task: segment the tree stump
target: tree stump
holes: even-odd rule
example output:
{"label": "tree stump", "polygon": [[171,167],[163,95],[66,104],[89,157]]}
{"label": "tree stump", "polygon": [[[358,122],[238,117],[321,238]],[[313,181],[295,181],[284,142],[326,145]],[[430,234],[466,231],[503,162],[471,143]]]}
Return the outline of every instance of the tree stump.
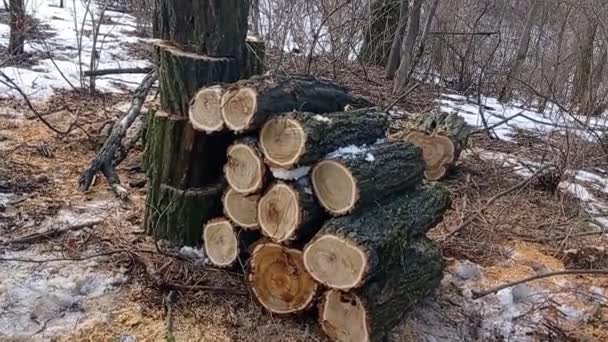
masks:
{"label": "tree stump", "polygon": [[323,285],[345,291],[363,286],[369,278],[382,269],[384,263],[400,257],[397,253],[410,242],[424,234],[441,220],[444,212],[449,205],[449,193],[442,186],[421,188],[392,197],[357,212],[353,215],[330,219],[307,245],[304,250],[304,264],[310,275]]}
{"label": "tree stump", "polygon": [[397,143],[383,143],[365,147],[349,146],[334,152],[314,166],[311,173],[311,178],[314,191],[320,203],[330,214],[338,216],[350,213],[358,206],[374,203],[392,193],[417,185],[422,181],[424,169],[424,163],[420,149],[411,144],[395,142]]}
{"label": "tree stump", "polygon": [[317,113],[322,113],[343,111],[346,105],[351,105],[359,108],[369,106],[369,102],[362,98],[351,95],[346,89],[332,82],[304,76],[274,74],[254,77],[240,81],[228,88],[222,99],[222,116],[227,127],[231,130],[237,132],[250,131],[261,127],[267,119],[274,115],[296,110]]}
{"label": "tree stump", "polygon": [[383,261],[382,269],[361,288],[349,293],[345,293],[335,289],[330,289],[322,295],[319,311],[319,321],[324,332],[334,341],[348,342],[353,341],[382,341],[393,328],[399,324],[406,315],[412,311],[417,302],[431,293],[439,284],[443,276],[444,263],[440,252],[430,240],[422,238],[395,251],[395,258]]}
{"label": "tree stump", "polygon": [[314,163],[326,155],[342,146],[371,144],[384,137],[389,127],[387,114],[374,110],[365,109],[320,115],[302,112],[294,112],[278,116],[266,122],[260,132],[260,146],[267,162],[271,165],[283,168],[290,168],[296,165],[305,165]]}
{"label": "tree stump", "polygon": [[310,276],[304,268],[302,261],[302,252],[298,250],[289,248],[275,243],[258,243],[249,262],[249,273],[248,278],[254,294],[263,307],[272,313],[285,314],[298,313],[311,307],[317,294],[318,285]]}

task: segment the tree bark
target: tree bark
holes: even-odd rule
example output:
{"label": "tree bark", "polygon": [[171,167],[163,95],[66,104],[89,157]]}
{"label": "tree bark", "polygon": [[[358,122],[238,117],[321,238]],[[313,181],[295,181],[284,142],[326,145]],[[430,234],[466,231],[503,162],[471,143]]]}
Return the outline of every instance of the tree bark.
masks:
{"label": "tree bark", "polygon": [[318,115],[304,112],[293,112],[278,116],[266,122],[260,133],[260,147],[267,161],[271,165],[283,168],[289,168],[299,165],[310,165],[321,159],[329,153],[342,146],[371,144],[380,139],[384,138],[389,126],[388,116],[384,113],[374,109],[363,109],[359,110]]}
{"label": "tree bark", "polygon": [[346,105],[358,107],[365,107],[370,105],[369,101],[359,97],[351,95],[348,90],[330,81],[318,79],[312,77],[295,75],[280,75],[276,74],[256,77],[238,82],[226,90],[222,100],[222,116],[227,127],[236,132],[250,131],[261,127],[271,116],[295,110],[320,113],[343,111]]}
{"label": "tree bark", "polygon": [[519,40],[517,54],[505,83],[499,94],[498,100],[501,102],[507,102],[511,99],[512,83],[513,79],[518,77],[524,62],[528,53],[531,32],[535,22],[538,11],[541,9],[543,1],[535,0],[528,13],[524,28]]}
{"label": "tree bark", "polygon": [[311,177],[314,191],[321,205],[332,215],[344,215],[350,213],[357,208],[372,204],[395,192],[416,186],[422,182],[425,164],[422,158],[422,151],[416,146],[406,143],[395,142],[377,144],[365,149],[348,147],[336,151],[317,164],[312,170]]}
{"label": "tree bark", "polygon": [[450,203],[448,190],[439,185],[427,187],[419,187],[378,202],[358,211],[353,215],[330,219],[304,248],[304,264],[309,273],[319,282],[328,287],[346,291],[364,286],[370,279],[383,274],[386,265],[400,258],[399,250],[423,236],[428,230],[441,221],[444,213]]}
{"label": "tree bark", "polygon": [[399,0],[374,0],[371,5],[369,24],[365,29],[364,40],[359,57],[363,63],[378,66],[382,66],[386,65],[387,59],[390,52],[393,37],[397,30],[399,18]]}
{"label": "tree bark", "polygon": [[9,54],[17,59],[23,56],[24,52],[25,39],[27,22],[27,18],[25,12],[24,0],[9,0],[10,23],[9,24],[10,28],[9,41]]}
{"label": "tree bark", "polygon": [[582,115],[588,113],[593,103],[593,95],[591,90],[592,82],[593,57],[594,51],[594,42],[598,26],[598,22],[596,21],[587,23],[585,35],[578,47],[578,62],[575,73],[573,95],[573,102],[579,106],[579,111]]}
{"label": "tree bark", "polygon": [[407,27],[408,19],[408,11],[409,5],[408,0],[401,0],[400,4],[399,21],[397,31],[394,36],[388,60],[385,71],[385,75],[386,79],[391,80],[393,79],[398,66],[401,59],[401,48],[403,41],[404,34]]}
{"label": "tree bark", "polygon": [[404,90],[409,80],[409,76],[412,69],[412,63],[414,55],[414,48],[419,30],[421,7],[424,0],[410,0],[411,2],[408,18],[408,25],[405,40],[402,46],[401,59],[394,82],[393,93],[397,93]]}
{"label": "tree bark", "polygon": [[407,314],[411,313],[418,302],[432,292],[439,284],[443,276],[444,263],[440,251],[431,240],[423,238],[410,244],[394,248],[391,258],[383,261],[381,270],[361,288],[349,293],[345,293],[334,289],[329,290],[323,294],[321,300],[319,318],[322,329],[334,341],[383,341],[393,328],[399,324]]}

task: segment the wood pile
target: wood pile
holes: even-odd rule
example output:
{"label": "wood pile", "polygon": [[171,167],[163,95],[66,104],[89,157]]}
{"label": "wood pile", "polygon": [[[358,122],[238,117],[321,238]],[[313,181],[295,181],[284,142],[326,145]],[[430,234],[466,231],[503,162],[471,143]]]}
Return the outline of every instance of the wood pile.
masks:
{"label": "wood pile", "polygon": [[227,85],[219,85],[202,89],[191,100],[189,118],[194,129],[213,135],[231,135],[232,141],[226,150],[225,165],[206,165],[223,170],[226,185],[220,202],[224,216],[209,220],[204,226],[202,234],[207,257],[215,267],[236,268],[243,264],[253,295],[265,309],[276,314],[294,314],[318,308],[319,325],[332,341],[379,341],[397,325],[419,300],[430,293],[440,282],[444,265],[439,251],[424,234],[439,222],[449,204],[449,193],[439,185],[424,184],[425,163],[421,149],[410,143],[387,140],[388,116],[333,82],[303,76],[265,75]]}

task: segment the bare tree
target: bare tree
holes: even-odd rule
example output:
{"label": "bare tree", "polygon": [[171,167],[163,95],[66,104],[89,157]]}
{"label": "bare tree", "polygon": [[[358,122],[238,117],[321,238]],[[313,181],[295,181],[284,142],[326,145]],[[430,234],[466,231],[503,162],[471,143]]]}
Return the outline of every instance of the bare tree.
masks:
{"label": "bare tree", "polygon": [[400,8],[399,21],[397,31],[394,36],[388,60],[385,71],[385,75],[386,79],[391,80],[393,79],[401,58],[401,48],[405,32],[407,25],[408,15],[408,11],[409,5],[408,0],[401,0]]}
{"label": "bare tree", "polygon": [[424,0],[410,0],[410,8],[408,18],[407,32],[405,38],[405,40],[402,47],[400,64],[394,82],[393,92],[396,93],[405,89],[409,80],[409,75],[411,70],[413,57],[413,52],[419,30],[421,7]]}

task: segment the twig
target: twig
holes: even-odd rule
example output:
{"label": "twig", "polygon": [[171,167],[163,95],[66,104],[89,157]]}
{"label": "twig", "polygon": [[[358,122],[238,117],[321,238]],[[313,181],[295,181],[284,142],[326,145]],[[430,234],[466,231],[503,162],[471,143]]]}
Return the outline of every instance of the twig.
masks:
{"label": "twig", "polygon": [[509,117],[505,118],[497,123],[487,127],[488,128],[482,128],[474,131],[470,134],[473,135],[483,133],[487,130],[492,130],[497,127],[502,125],[517,117],[522,116],[522,115],[524,111],[520,111],[520,112],[516,114]]}
{"label": "twig", "polygon": [[472,296],[473,299],[478,299],[483,297],[497,292],[506,288],[512,287],[517,285],[535,280],[556,276],[565,275],[577,275],[585,274],[604,275],[608,275],[608,269],[585,269],[581,270],[569,270],[559,271],[541,274],[522,279],[517,281],[506,283],[502,285],[483,291],[473,291]]}
{"label": "twig", "polygon": [[545,170],[555,165],[547,164],[539,169],[532,175],[526,179],[510,188],[502,192],[497,194],[491,198],[486,202],[485,206],[475,213],[468,219],[459,226],[450,232],[443,238],[444,240],[452,236],[460,231],[476,220],[485,210],[497,200],[502,197],[507,195],[515,191],[523,188],[528,185],[531,181],[541,174]]}
{"label": "twig", "polygon": [[84,76],[90,77],[95,76],[101,76],[119,74],[147,74],[153,72],[153,67],[141,67],[139,68],[128,68],[120,69],[122,68],[109,69],[89,70],[84,72]]}
{"label": "twig", "polygon": [[539,243],[544,242],[548,242],[560,240],[570,237],[570,238],[574,238],[590,236],[608,234],[608,231],[594,231],[592,232],[585,232],[577,234],[571,235],[562,235],[554,237],[538,238],[524,237],[526,236],[520,237],[515,238],[526,242],[534,242]]}
{"label": "twig", "polygon": [[176,341],[173,330],[173,305],[175,301],[175,297],[176,295],[174,290],[170,290],[165,300],[165,307],[167,319],[167,331],[166,338],[167,342],[174,342]]}
{"label": "twig", "polygon": [[416,89],[417,89],[419,85],[417,84],[415,84],[407,90],[401,95],[387,106],[384,110],[384,112],[388,113],[397,103],[409,95]]}
{"label": "twig", "polygon": [[497,35],[501,33],[499,31],[483,32],[449,32],[437,31],[435,32],[430,32],[427,34],[434,35],[460,35],[473,36],[477,35],[486,36]]}
{"label": "twig", "polygon": [[52,229],[47,231],[34,233],[18,238],[8,241],[0,243],[0,245],[21,244],[34,242],[43,239],[50,239],[69,231],[73,231],[81,229],[95,225],[102,222],[101,218],[97,220],[84,222],[72,225],[66,228]]}

